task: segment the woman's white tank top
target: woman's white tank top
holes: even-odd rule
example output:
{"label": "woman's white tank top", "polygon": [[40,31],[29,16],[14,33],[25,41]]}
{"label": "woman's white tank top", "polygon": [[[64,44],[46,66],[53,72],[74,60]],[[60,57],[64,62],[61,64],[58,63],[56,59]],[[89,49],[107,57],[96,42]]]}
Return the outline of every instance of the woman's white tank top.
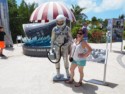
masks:
{"label": "woman's white tank top", "polygon": [[86,60],[86,58],[82,58],[78,57],[78,54],[83,53],[84,55],[87,51],[87,48],[83,48],[82,46],[82,42],[81,42],[78,44],[76,44],[75,41],[72,45],[71,58],[72,56],[74,60],[77,61]]}

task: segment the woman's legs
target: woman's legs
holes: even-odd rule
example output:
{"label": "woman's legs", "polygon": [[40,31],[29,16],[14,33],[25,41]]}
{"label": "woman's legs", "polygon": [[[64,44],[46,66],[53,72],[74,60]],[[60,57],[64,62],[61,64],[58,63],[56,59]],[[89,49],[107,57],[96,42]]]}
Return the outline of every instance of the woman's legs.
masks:
{"label": "woman's legs", "polygon": [[1,54],[3,54],[3,47],[1,50]]}
{"label": "woman's legs", "polygon": [[0,55],[4,54],[3,53],[3,49],[1,47],[0,49]]}
{"label": "woman's legs", "polygon": [[74,78],[74,71],[77,66],[77,64],[71,64],[70,71],[70,80],[71,82]]}
{"label": "woman's legs", "polygon": [[3,50],[5,46],[5,45],[4,41],[0,41],[0,55],[3,56]]}
{"label": "woman's legs", "polygon": [[80,77],[79,82],[82,82],[84,76],[83,69],[85,67],[81,66],[78,66],[79,74],[80,72]]}
{"label": "woman's legs", "polygon": [[70,79],[67,81],[65,81],[66,83],[71,84],[74,82],[74,71],[77,66],[77,65],[72,63],[70,67]]}
{"label": "woman's legs", "polygon": [[82,81],[84,76],[83,70],[83,66],[78,66],[79,74],[80,72],[80,77],[79,82],[75,84],[75,87],[78,87],[82,85]]}

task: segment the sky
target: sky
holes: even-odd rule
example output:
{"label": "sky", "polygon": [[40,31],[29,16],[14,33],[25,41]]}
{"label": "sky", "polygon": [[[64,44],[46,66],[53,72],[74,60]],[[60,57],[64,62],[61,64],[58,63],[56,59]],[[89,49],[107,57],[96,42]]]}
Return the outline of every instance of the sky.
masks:
{"label": "sky", "polygon": [[[72,3],[74,5],[78,5],[83,8],[87,8],[83,11],[81,11],[87,15],[89,20],[94,16],[98,18],[100,18],[104,20],[105,19],[117,18],[120,16],[118,15],[125,14],[125,0],[26,0],[24,1],[28,3],[32,3],[34,2],[39,4],[37,5],[41,5],[43,3],[51,1],[58,1],[64,3],[67,7],[71,8]],[[17,4],[19,5],[22,0],[17,0]]]}

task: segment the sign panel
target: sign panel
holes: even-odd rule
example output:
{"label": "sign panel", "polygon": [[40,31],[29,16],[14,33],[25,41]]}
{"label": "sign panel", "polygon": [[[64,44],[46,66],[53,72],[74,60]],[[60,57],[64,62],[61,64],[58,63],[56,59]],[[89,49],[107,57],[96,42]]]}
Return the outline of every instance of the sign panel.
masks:
{"label": "sign panel", "polygon": [[113,21],[112,26],[113,24],[112,29],[112,42],[122,42],[123,38],[124,24],[124,19],[113,19]]}
{"label": "sign panel", "polygon": [[54,26],[56,26],[56,22],[54,19],[54,21],[47,23],[37,23],[27,24],[23,24],[23,29],[28,39],[29,40],[23,40],[24,42],[30,44],[28,45],[37,46],[50,46],[51,36],[51,32]]}
{"label": "sign panel", "polygon": [[90,61],[100,63],[105,63],[106,57],[106,50],[102,49],[92,49],[92,51],[88,58],[87,57],[87,61]]}
{"label": "sign panel", "polygon": [[27,24],[23,24],[23,29],[27,37],[30,38],[36,37],[39,38],[49,35],[51,35],[51,32],[54,26],[56,26],[56,22],[54,21],[47,23],[37,23]]}

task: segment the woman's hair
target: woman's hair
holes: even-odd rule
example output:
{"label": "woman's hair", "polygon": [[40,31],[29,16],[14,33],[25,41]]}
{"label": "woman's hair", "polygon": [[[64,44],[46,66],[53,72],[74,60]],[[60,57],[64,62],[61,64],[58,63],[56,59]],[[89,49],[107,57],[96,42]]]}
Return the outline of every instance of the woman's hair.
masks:
{"label": "woman's hair", "polygon": [[82,31],[84,30],[80,29],[77,31],[77,33],[82,32],[80,33],[84,34],[86,33]]}
{"label": "woman's hair", "polygon": [[76,37],[74,38],[77,38],[77,34],[80,33],[82,33],[84,35],[83,31],[81,30],[83,29],[79,29],[78,31],[77,29]]}

